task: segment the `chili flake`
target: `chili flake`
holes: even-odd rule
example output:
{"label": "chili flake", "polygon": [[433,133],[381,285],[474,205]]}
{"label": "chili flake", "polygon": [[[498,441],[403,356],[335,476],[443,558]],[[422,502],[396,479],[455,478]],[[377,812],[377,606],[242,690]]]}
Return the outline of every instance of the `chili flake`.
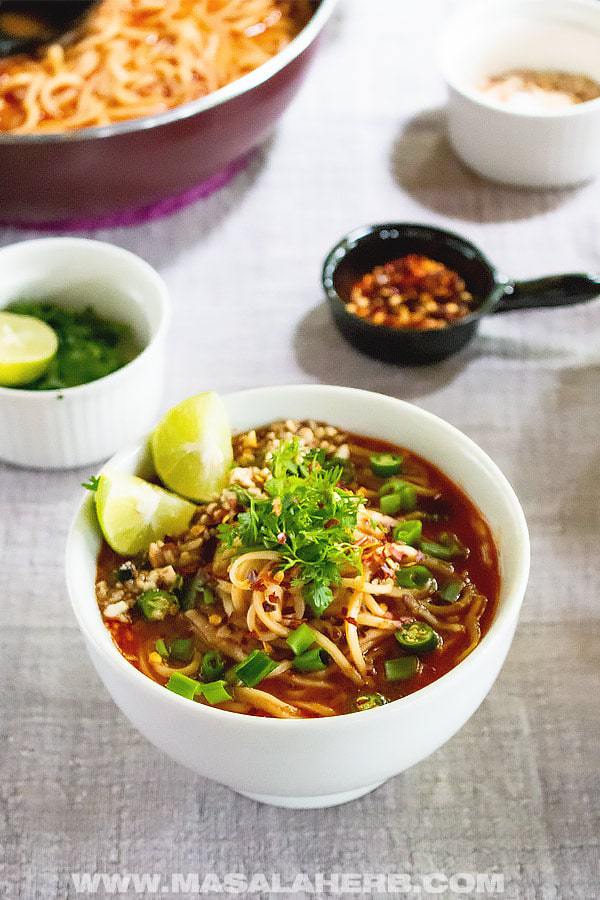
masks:
{"label": "chili flake", "polygon": [[346,307],[349,312],[374,324],[395,328],[420,330],[441,329],[473,312],[474,300],[460,275],[440,262],[418,254],[410,254],[374,268],[370,273],[366,274],[353,286],[350,299]]}

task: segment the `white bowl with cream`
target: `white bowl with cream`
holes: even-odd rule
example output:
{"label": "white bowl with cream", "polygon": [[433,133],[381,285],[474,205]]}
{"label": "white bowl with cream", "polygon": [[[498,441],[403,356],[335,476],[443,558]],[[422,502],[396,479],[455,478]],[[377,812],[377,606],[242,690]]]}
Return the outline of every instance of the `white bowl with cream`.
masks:
{"label": "white bowl with cream", "polygon": [[[312,385],[247,390],[224,397],[234,430],[244,430],[282,418],[315,419],[405,446],[435,464],[466,492],[488,521],[498,547],[501,576],[499,607],[488,632],[467,659],[433,683],[411,695],[378,708],[332,718],[284,720],[243,715],[194,703],[166,690],[132,666],[117,650],[102,620],[95,596],[96,560],[101,541],[91,495],[84,499],[71,528],[66,551],[66,575],[71,602],[92,662],[113,699],[134,726],[156,747],[197,773],[262,802],[294,808],[328,807],[359,797],[432,753],[462,727],[488,693],[506,657],[516,626],[529,572],[529,539],[523,512],[509,483],[488,456],[466,436],[442,420],[420,408],[386,396],[348,388]],[[145,441],[118,453],[105,467],[115,472],[151,474]]]}
{"label": "white bowl with cream", "polygon": [[483,89],[486,79],[512,70],[557,71],[587,76],[600,85],[600,4],[595,0],[475,0],[461,5],[444,30],[440,45],[440,66],[449,90],[447,117],[449,139],[457,154],[467,166],[480,175],[495,181],[524,187],[543,188],[567,187],[588,181],[600,173],[600,98],[559,108],[548,104],[525,103],[520,106],[499,101]]}
{"label": "white bowl with cream", "polygon": [[129,325],[140,351],[134,359],[116,372],[86,384],[57,390],[42,391],[0,387],[0,459],[16,465],[44,469],[60,469],[86,465],[104,459],[145,432],[156,415],[162,394],[166,336],[170,315],[170,305],[167,288],[160,276],[148,263],[126,250],[94,240],[58,237],[16,243],[0,250],[0,309],[18,300],[45,300],[68,309],[80,309],[91,306],[100,318]]}

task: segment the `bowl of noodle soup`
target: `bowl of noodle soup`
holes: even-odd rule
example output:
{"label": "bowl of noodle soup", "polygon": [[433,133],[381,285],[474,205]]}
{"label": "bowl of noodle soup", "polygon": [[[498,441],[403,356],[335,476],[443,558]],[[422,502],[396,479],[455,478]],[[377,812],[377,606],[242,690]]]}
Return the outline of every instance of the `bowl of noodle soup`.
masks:
{"label": "bowl of noodle soup", "polygon": [[2,220],[42,225],[105,217],[152,206],[214,182],[264,140],[296,92],[318,45],[318,39],[336,4],[336,0],[167,0],[101,0],[79,33],[62,42],[49,45],[32,57],[12,56],[0,61],[0,183],[3,195]]}
{"label": "bowl of noodle soup", "polygon": [[[499,575],[484,585],[473,558],[472,578],[493,597],[488,618],[472,647],[469,639],[450,669],[442,666],[414,689],[393,690],[386,703],[365,708],[355,704],[355,686],[350,678],[339,693],[339,707],[325,712],[326,694],[321,694],[316,704],[298,702],[297,715],[279,716],[277,710],[242,708],[264,699],[263,689],[284,696],[263,682],[255,692],[242,686],[233,706],[198,703],[165,689],[165,680],[137,667],[117,643],[101,613],[96,595],[99,552],[102,566],[102,544],[92,498],[86,498],[76,516],[68,540],[66,562],[68,592],[92,662],[113,699],[135,727],[160,749],[190,769],[261,802],[296,808],[329,807],[359,797],[435,751],[467,721],[488,693],[506,657],[516,626],[529,572],[529,543],[525,519],[514,492],[498,468],[476,444],[442,420],[414,406],[392,398],[348,388],[314,385],[255,389],[224,397],[234,434],[245,435],[277,421],[313,421],[331,423],[348,435],[361,435],[363,447],[404,447],[411,461],[425,460],[429,471],[441,473],[443,484],[454,486],[467,501],[488,550],[480,558]],[[154,476],[148,446],[144,443],[119,452],[106,466],[107,472]],[[364,609],[344,610],[351,629],[365,617],[360,639],[373,633],[383,600],[376,590]],[[318,632],[330,636],[328,614],[316,619],[298,610]],[[356,665],[352,646],[340,639],[344,667]],[[240,555],[230,571],[231,582],[236,585],[245,559]],[[444,626],[460,620],[460,612],[443,622],[444,639],[454,640]],[[370,665],[369,646],[360,644]],[[268,641],[261,623],[254,627]],[[336,655],[329,639],[322,644]],[[197,625],[202,616],[189,613]],[[478,553],[474,536],[472,554]],[[337,668],[332,655],[330,670]]]}

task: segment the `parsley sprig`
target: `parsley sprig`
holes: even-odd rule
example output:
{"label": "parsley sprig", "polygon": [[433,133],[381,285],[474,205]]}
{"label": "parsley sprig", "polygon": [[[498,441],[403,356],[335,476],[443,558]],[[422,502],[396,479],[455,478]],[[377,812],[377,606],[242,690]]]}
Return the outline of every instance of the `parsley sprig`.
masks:
{"label": "parsley sprig", "polygon": [[283,444],[275,451],[269,464],[271,475],[263,487],[268,497],[256,497],[241,489],[237,494],[244,508],[233,524],[219,527],[219,535],[224,544],[242,552],[257,548],[275,550],[281,554],[282,571],[294,570],[293,585],[302,587],[305,600],[315,615],[320,616],[333,601],[332,587],[340,583],[342,570],[350,569],[361,572],[360,551],[353,542],[353,532],[356,527],[358,512],[365,499],[339,487],[345,471],[343,466],[320,450],[306,450],[297,438]]}

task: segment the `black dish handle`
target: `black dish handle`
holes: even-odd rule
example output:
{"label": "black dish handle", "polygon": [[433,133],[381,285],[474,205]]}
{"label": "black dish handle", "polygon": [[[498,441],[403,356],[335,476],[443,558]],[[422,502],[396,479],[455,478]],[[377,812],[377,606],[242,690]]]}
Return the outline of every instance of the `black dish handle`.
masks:
{"label": "black dish handle", "polygon": [[507,285],[505,294],[494,310],[495,314],[517,310],[545,308],[575,305],[592,300],[600,296],[600,275],[576,273],[543,277],[533,280],[512,282]]}

